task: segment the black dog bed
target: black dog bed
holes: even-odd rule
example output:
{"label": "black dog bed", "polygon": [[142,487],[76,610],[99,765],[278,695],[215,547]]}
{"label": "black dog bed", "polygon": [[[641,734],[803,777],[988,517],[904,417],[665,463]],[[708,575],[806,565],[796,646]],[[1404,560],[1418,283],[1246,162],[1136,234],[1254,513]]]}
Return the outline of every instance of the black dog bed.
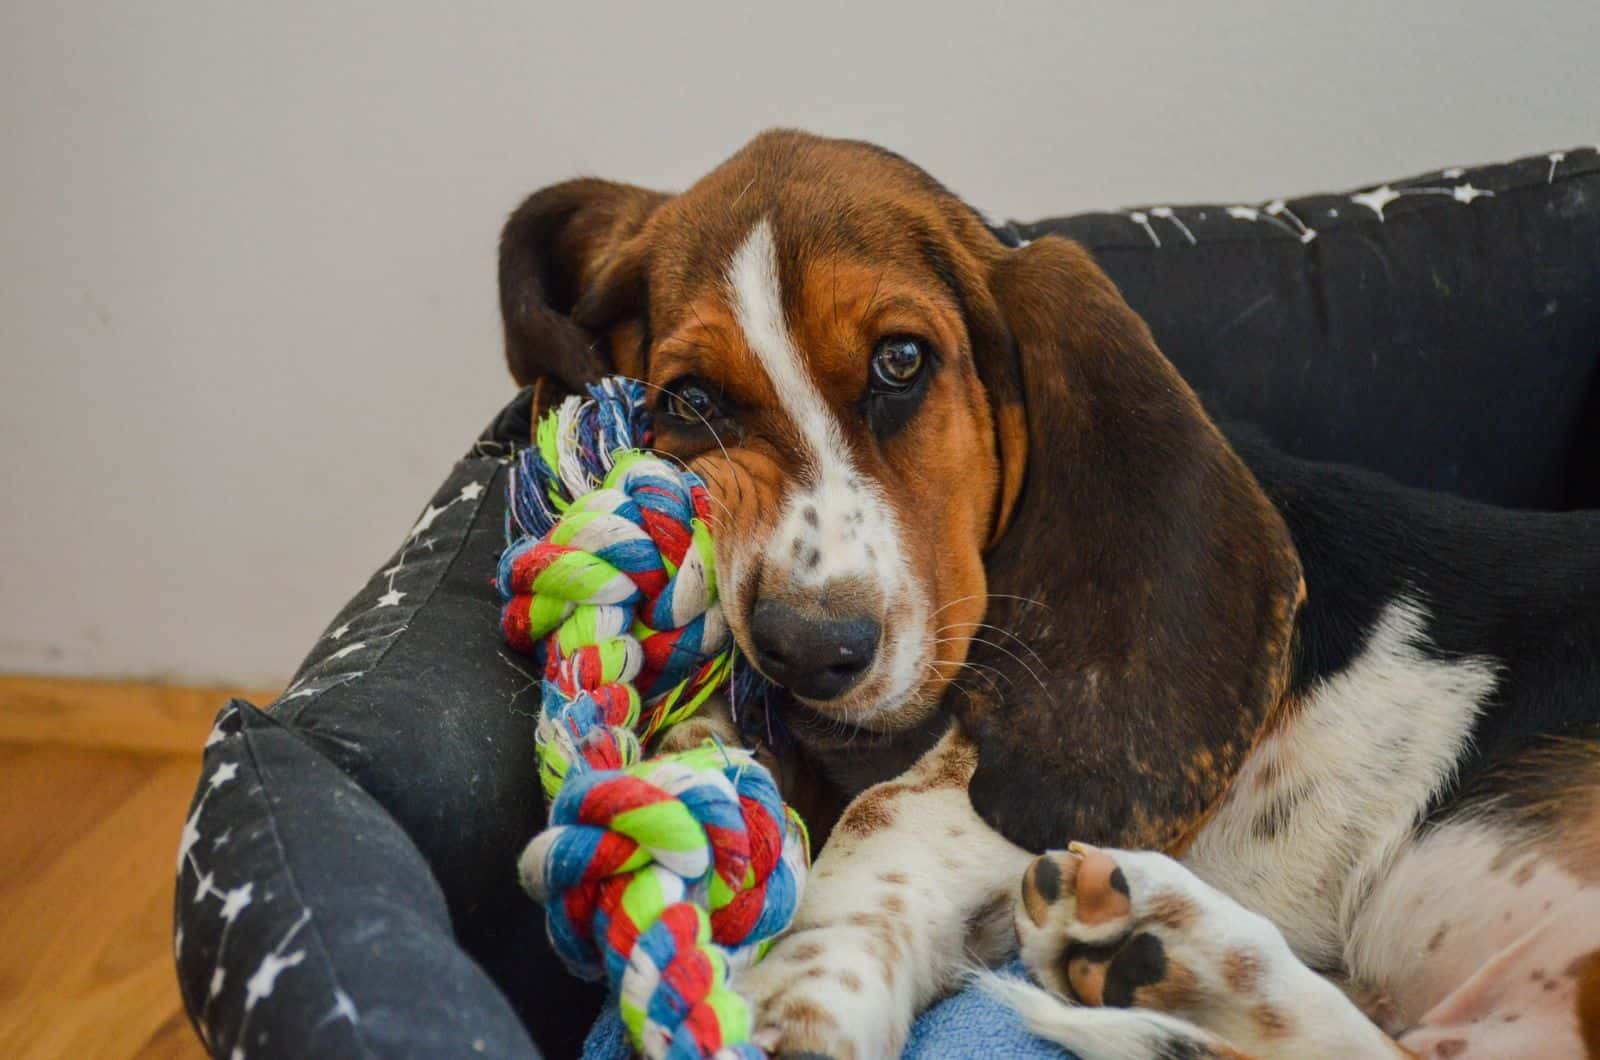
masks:
{"label": "black dog bed", "polygon": [[[492,573],[504,542],[506,456],[529,435],[529,396],[520,394],[455,466],[393,555],[333,620],[270,712],[235,699],[218,716],[178,855],[175,949],[183,996],[196,1027],[215,1056],[574,1055],[601,1001],[598,988],[569,978],[546,945],[541,911],[517,889],[514,858],[544,818],[533,746],[537,677],[501,643]],[[1091,249],[1216,416],[1253,421],[1296,455],[1367,465],[1405,482],[1511,506],[1558,509],[1600,503],[1600,157],[1588,148],[1465,171],[1450,169],[1359,191],[1260,204],[1163,205],[1002,226],[1000,236],[1014,244],[1050,232],[1074,237]]]}

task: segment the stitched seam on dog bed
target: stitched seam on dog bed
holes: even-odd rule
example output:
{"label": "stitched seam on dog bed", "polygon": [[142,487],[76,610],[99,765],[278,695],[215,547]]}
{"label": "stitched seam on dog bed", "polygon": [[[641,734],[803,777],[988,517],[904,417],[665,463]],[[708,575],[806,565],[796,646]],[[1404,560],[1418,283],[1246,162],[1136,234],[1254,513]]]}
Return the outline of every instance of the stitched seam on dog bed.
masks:
{"label": "stitched seam on dog bed", "polygon": [[[491,492],[487,485],[495,479],[492,467],[487,479],[481,481],[475,474],[470,480],[485,485],[484,490],[474,501],[471,517],[443,569],[420,602],[412,610],[403,628],[388,638],[384,646],[364,669],[299,697],[302,702],[295,703],[292,711],[282,711],[286,701],[281,698],[269,707],[273,716],[292,726],[328,692],[364,681],[382,666],[388,655],[408,637],[412,623],[429,605],[441,587],[453,572],[474,532]],[[476,463],[503,464],[503,459],[483,457],[463,459]]]}
{"label": "stitched seam on dog bed", "polygon": [[[494,479],[494,472],[491,468],[487,480],[471,479],[475,482],[482,481],[485,487],[476,499],[471,518],[444,568],[423,599],[412,612],[412,619],[426,609],[440,589],[450,577],[478,526],[485,506],[492,492],[488,486]],[[405,628],[391,638],[361,677],[381,667],[388,655],[409,636],[412,622],[408,621]],[[494,460],[490,464],[497,464],[502,461]]]}
{"label": "stitched seam on dog bed", "polygon": [[[1355,214],[1340,217],[1323,226],[1311,225],[1318,233],[1331,235],[1359,229],[1381,230],[1385,226],[1404,223],[1414,218],[1433,219],[1435,213],[1454,202],[1445,196],[1428,196],[1441,201],[1417,203],[1387,220]],[[1185,250],[1196,250],[1207,245],[1252,243],[1277,244],[1304,243],[1292,232],[1266,228],[1254,234],[1226,235],[1208,235],[1194,243],[1174,242],[1173,247]],[[1035,230],[1042,226],[1059,226],[1079,218],[1104,217],[1137,227],[1126,211],[1148,211],[1151,206],[1134,206],[1122,210],[1100,210],[1048,218],[1032,222],[1007,221],[1020,233]],[[1500,199],[1555,187],[1572,181],[1600,179],[1600,166],[1559,175],[1550,182],[1530,181],[1494,190],[1494,199]],[[1055,231],[1045,231],[1033,236],[1053,235],[1076,239],[1092,251],[1129,249],[1151,251],[1166,249],[1154,245],[1144,236],[1093,242]],[[1169,207],[1182,219],[1182,211],[1226,211],[1230,206],[1250,204],[1196,203]],[[1347,199],[1350,193],[1322,193],[1283,202],[1292,209],[1313,199]],[[1454,203],[1458,211],[1470,204]]]}
{"label": "stitched seam on dog bed", "polygon": [[[277,849],[287,882],[299,907],[307,914],[307,922],[314,937],[318,952],[329,979],[338,993],[348,996],[311,906],[305,899],[278,827],[277,816],[269,794],[264,771],[253,745],[253,731],[247,726],[241,726],[245,751],[249,756],[252,770],[262,782],[260,795],[274,845]],[[352,1023],[352,1032],[367,1056],[374,1057],[378,1055],[367,1039],[359,1023]],[[235,1039],[234,1048],[243,1044]],[[244,1029],[241,1020],[240,1033]]]}

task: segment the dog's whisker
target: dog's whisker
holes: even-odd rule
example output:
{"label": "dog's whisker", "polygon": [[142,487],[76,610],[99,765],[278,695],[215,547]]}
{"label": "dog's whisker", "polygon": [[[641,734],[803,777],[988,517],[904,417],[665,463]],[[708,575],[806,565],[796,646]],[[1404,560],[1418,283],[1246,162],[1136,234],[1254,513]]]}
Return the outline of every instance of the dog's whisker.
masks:
{"label": "dog's whisker", "polygon": [[697,307],[693,301],[689,301],[688,306],[691,313],[694,317],[696,321],[704,330],[709,331],[711,330],[705,323],[703,319],[698,312]]}
{"label": "dog's whisker", "polygon": [[963,669],[971,669],[976,672],[980,670],[995,674],[1006,682],[1008,686],[1014,684],[1013,678],[1000,668],[989,665],[968,660],[959,663],[943,660],[935,660],[932,665],[943,666],[954,666],[958,672]]}
{"label": "dog's whisker", "polygon": [[879,271],[874,287],[868,301],[866,309],[861,314],[863,319],[869,318],[881,288],[882,281],[886,271],[886,267]]}
{"label": "dog's whisker", "polygon": [[1009,676],[991,667],[973,666],[960,668],[959,675],[969,676],[983,681],[997,698],[1003,699],[1007,693],[1014,688],[1014,682]]}
{"label": "dog's whisker", "polygon": [[680,345],[691,349],[711,353],[717,352],[710,345],[679,336],[673,336],[661,341],[663,346]]}
{"label": "dog's whisker", "polygon": [[721,464],[702,470],[691,468],[687,462],[674,454],[659,452],[655,454],[673,463],[683,470],[698,475],[705,483],[707,487],[707,495],[709,500],[720,507],[724,514],[728,516],[731,521],[734,517],[734,513],[724,500],[717,495],[717,491],[711,488],[717,475],[715,468],[720,468]]}
{"label": "dog's whisker", "polygon": [[832,279],[833,313],[835,328],[839,328],[838,283],[838,257],[834,256],[832,264]]}
{"label": "dog's whisker", "polygon": [[934,611],[930,617],[937,617],[940,613],[949,608],[974,599],[999,600],[1012,600],[1053,612],[1052,608],[1037,599],[1011,594],[982,593],[984,594],[969,594],[948,602],[942,605]]}
{"label": "dog's whisker", "polygon": [[1009,657],[1026,671],[1033,678],[1047,698],[1053,702],[1053,696],[1049,687],[1035,670],[1022,658],[1002,645],[976,637],[972,641],[999,652]]}
{"label": "dog's whisker", "polygon": [[[983,671],[987,670],[995,673],[1009,682],[1009,677],[991,667],[986,667],[979,664],[960,664],[931,662],[926,665],[933,669],[936,676],[952,683],[957,681],[961,672],[965,670],[970,670],[971,674],[985,682],[997,698],[1003,698],[1003,692],[991,677]],[[938,670],[939,665],[951,665],[955,667],[956,675],[947,676]]]}
{"label": "dog's whisker", "polygon": [[[708,499],[719,508],[723,515],[732,523],[736,521],[736,517],[734,509],[718,495],[718,490],[713,485],[720,486],[720,472],[714,472],[711,468],[707,468],[704,472],[696,471],[706,481]],[[687,465],[680,460],[679,464],[687,469]]]}
{"label": "dog's whisker", "polygon": [[925,673],[930,673],[934,679],[945,682],[947,686],[964,692],[968,691],[959,683],[959,666],[955,675],[950,675],[940,672],[938,661],[925,660],[922,665]]}
{"label": "dog's whisker", "polygon": [[951,630],[965,628],[992,630],[1009,638],[1027,652],[1044,668],[1048,670],[1048,664],[1028,642],[1010,630],[992,624],[980,623],[958,623],[945,626],[935,630],[935,634],[947,632]]}

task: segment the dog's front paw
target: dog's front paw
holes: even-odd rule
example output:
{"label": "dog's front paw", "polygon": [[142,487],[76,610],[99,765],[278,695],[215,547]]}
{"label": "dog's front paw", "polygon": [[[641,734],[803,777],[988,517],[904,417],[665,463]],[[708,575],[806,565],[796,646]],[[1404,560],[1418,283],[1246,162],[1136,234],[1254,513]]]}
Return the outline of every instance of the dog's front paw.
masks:
{"label": "dog's front paw", "polygon": [[696,713],[668,727],[656,735],[649,748],[649,752],[654,755],[672,754],[691,750],[713,740],[731,747],[742,746],[742,740],[732,717],[731,709],[725,695],[719,694],[709,697]]}
{"label": "dog's front paw", "polygon": [[[867,1060],[898,1055],[910,1023],[908,992],[896,972],[898,949],[893,943],[893,927],[885,917],[879,931],[870,923],[819,927],[795,932],[782,938],[759,964],[740,973],[734,985],[751,1004],[756,1043],[780,1057],[827,1057],[836,1060]],[[875,918],[869,913],[857,919],[868,921]]]}
{"label": "dog's front paw", "polygon": [[1070,852],[1050,852],[1036,860],[1025,875],[1016,920],[1025,963],[1039,980],[1083,1004],[1149,1008],[1213,1022],[1231,1023],[1235,1010],[1253,1010],[1260,1021],[1289,1020],[1292,1009],[1272,1005],[1273,995],[1285,992],[1301,968],[1271,924],[1201,882],[1180,864],[1158,853],[1099,849],[1076,843]]}
{"label": "dog's front paw", "polygon": [[[1394,1055],[1393,1044],[1330,983],[1301,965],[1273,924],[1200,881],[1178,862],[1154,852],[1107,850],[1076,844],[1067,852],[1053,852],[1036,859],[1025,874],[1015,916],[1024,962],[1038,980],[1058,994],[1089,1006],[1130,1007],[1175,1015],[1249,1051],[1298,1056]],[[1140,1033],[1171,1032],[1175,1026],[1145,1022]]]}

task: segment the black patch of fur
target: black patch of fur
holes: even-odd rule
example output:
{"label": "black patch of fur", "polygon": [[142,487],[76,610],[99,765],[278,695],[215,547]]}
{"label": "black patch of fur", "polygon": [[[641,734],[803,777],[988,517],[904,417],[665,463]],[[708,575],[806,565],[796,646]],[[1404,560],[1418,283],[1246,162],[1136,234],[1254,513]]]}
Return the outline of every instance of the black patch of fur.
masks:
{"label": "black patch of fur", "polygon": [[1600,512],[1551,513],[1510,510],[1400,485],[1381,475],[1352,467],[1299,460],[1276,450],[1251,428],[1227,427],[1226,434],[1287,522],[1304,570],[1308,596],[1297,627],[1291,692],[1302,693],[1346,668],[1362,652],[1380,614],[1396,599],[1410,599],[1426,613],[1424,653],[1443,661],[1477,658],[1496,668],[1496,686],[1476,722],[1456,780],[1436,797],[1431,811],[1447,812],[1465,792],[1485,794],[1484,784],[1499,776],[1502,795],[1519,782],[1506,766],[1554,736],[1591,740],[1600,735],[1600,519]]}
{"label": "black patch of fur", "polygon": [[1252,825],[1252,832],[1258,839],[1269,841],[1274,840],[1289,823],[1298,806],[1314,792],[1315,784],[1301,784],[1272,794]]}

